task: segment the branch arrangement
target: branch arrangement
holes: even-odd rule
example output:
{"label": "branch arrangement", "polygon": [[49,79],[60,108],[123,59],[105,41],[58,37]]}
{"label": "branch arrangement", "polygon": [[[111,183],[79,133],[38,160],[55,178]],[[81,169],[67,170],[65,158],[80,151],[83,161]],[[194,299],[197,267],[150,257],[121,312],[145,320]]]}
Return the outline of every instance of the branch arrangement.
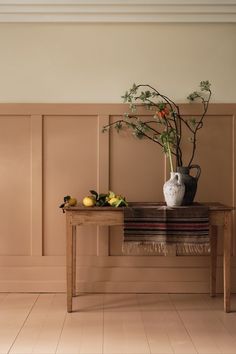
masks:
{"label": "branch arrangement", "polygon": [[[182,131],[182,127],[185,126],[189,134],[188,140],[192,144],[191,149],[191,156],[187,166],[190,166],[193,162],[196,150],[197,134],[198,130],[203,127],[203,121],[208,109],[210,99],[212,94],[209,81],[200,81],[200,91],[195,91],[186,98],[191,102],[196,101],[202,103],[202,113],[196,118],[186,118],[181,115],[179,106],[174,101],[151,86],[147,84],[132,85],[134,86],[122,96],[124,103],[128,103],[132,114],[125,113],[124,117],[103,127],[103,133],[113,127],[118,132],[124,128],[128,128],[132,131],[134,136],[140,139],[146,138],[161,146],[168,157],[170,162],[171,171],[174,170],[172,157],[174,156],[176,160],[176,166],[183,166],[183,154],[181,149]],[[145,107],[149,112],[153,110],[153,114],[143,118],[137,114],[140,107]]]}

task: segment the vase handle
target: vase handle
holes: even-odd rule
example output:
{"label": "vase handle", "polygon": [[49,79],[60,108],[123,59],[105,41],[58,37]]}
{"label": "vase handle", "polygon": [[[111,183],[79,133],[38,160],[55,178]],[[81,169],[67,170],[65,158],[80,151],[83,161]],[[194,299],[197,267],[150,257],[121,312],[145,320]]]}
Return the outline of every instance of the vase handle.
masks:
{"label": "vase handle", "polygon": [[190,167],[189,165],[189,170],[194,169],[196,169],[197,170],[196,175],[194,178],[198,181],[199,178],[201,174],[201,169],[199,165],[191,165]]}

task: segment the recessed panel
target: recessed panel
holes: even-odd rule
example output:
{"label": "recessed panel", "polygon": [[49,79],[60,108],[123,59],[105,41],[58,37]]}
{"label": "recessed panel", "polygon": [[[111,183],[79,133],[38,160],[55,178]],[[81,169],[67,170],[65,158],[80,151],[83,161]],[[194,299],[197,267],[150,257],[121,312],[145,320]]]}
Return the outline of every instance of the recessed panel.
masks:
{"label": "recessed panel", "polygon": [[[165,157],[162,149],[158,144],[151,141],[146,138],[140,139],[133,136],[131,131],[125,130],[118,133],[114,130],[110,130],[110,188],[116,192],[116,193],[125,195],[129,201],[159,201],[163,200],[163,194],[162,190],[165,177],[164,169],[165,167]],[[112,117],[111,122],[120,118],[122,117]]]}
{"label": "recessed panel", "polygon": [[31,186],[30,173],[31,159],[30,117],[22,116],[9,116],[5,117],[1,116],[0,119],[0,193],[1,197],[0,210],[1,219],[0,224],[0,255],[30,255],[31,245],[31,236],[30,232],[31,220],[31,213],[30,190]]}
{"label": "recessed panel", "polygon": [[[198,188],[196,198],[197,201],[215,201],[231,205],[233,201],[233,156],[234,152],[233,139],[233,120],[231,116],[208,116],[204,118],[204,123],[203,128],[198,131],[197,136],[195,157],[192,163],[200,165],[202,172],[198,182]],[[191,154],[192,142],[186,142],[183,148],[186,152],[187,159],[184,162],[188,161]],[[193,169],[193,176],[195,172]]]}
{"label": "recessed panel", "polygon": [[[48,116],[44,118],[44,176],[43,180],[44,210],[44,255],[64,255],[66,246],[65,239],[66,235],[65,216],[59,206],[63,201],[64,196],[71,195],[81,201],[84,196],[89,194],[89,189],[97,189],[97,117],[93,116]],[[82,233],[82,229],[80,232],[81,237],[78,237],[79,247],[80,252],[84,254],[96,254],[96,242],[95,237],[96,233],[96,229],[88,227]]]}

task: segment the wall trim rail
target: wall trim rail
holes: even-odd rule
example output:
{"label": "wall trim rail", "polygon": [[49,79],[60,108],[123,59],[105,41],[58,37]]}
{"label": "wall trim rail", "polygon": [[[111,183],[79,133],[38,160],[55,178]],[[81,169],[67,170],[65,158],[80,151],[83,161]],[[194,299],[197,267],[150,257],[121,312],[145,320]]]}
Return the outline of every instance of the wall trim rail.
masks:
{"label": "wall trim rail", "polygon": [[52,0],[0,0],[0,22],[21,22],[25,23],[36,22],[65,22],[84,23],[88,22],[93,23],[131,23],[189,23],[193,22],[202,23],[236,23],[236,0],[193,0],[189,1],[185,0],[121,0]]}

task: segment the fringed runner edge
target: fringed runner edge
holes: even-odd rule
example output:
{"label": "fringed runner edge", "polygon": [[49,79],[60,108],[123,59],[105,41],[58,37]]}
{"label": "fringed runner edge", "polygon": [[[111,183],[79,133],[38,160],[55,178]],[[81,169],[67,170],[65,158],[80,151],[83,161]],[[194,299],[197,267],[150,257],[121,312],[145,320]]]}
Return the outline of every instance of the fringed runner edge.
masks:
{"label": "fringed runner edge", "polygon": [[178,255],[176,256],[193,255],[210,255],[210,243],[200,244],[172,244],[152,242],[145,243],[143,242],[122,242],[122,253],[126,255],[142,255],[143,253],[147,253],[153,255],[158,255],[171,256]]}
{"label": "fringed runner edge", "polygon": [[208,255],[210,252],[209,225],[209,208],[199,204],[187,207],[170,208],[161,206],[141,207],[142,206],[135,207],[135,202],[133,207],[125,209],[124,214],[124,241],[122,247],[122,253],[129,255],[138,255],[144,252],[155,255]]}

